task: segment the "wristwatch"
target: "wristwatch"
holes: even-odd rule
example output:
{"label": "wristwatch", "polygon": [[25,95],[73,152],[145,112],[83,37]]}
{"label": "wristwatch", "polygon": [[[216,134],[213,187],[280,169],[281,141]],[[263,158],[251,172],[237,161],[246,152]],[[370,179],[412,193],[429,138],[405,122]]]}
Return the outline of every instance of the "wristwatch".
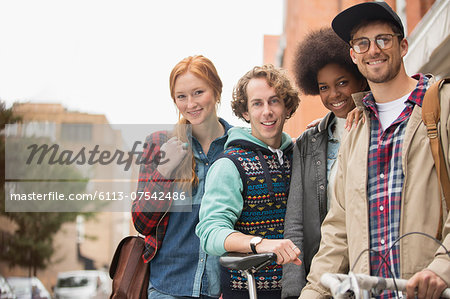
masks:
{"label": "wristwatch", "polygon": [[258,244],[262,242],[263,238],[258,236],[254,237],[250,240],[250,247],[253,253],[257,254],[256,247]]}

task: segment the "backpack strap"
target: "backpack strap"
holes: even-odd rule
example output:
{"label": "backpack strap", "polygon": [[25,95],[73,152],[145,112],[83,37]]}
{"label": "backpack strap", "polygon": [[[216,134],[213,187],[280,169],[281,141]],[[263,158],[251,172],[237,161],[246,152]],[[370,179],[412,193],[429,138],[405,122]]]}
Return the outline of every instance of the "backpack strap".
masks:
{"label": "backpack strap", "polygon": [[[447,212],[450,206],[450,182],[446,165],[446,161],[444,157],[439,135],[438,126],[440,119],[440,109],[439,90],[444,83],[450,83],[450,78],[446,78],[437,82],[430,86],[425,94],[422,105],[422,119],[427,128],[427,134],[429,138],[431,150],[433,157],[438,177],[439,190],[442,190],[445,200],[446,200]],[[441,235],[443,214],[443,208],[441,203],[440,219],[438,231],[438,239],[441,239]]]}

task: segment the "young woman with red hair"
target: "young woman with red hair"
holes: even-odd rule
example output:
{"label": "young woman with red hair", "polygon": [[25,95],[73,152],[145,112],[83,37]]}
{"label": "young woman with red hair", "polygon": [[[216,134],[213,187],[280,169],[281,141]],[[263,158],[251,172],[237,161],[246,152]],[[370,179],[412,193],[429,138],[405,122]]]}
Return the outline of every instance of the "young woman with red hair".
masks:
{"label": "young woman with red hair", "polygon": [[145,236],[146,249],[143,258],[150,263],[150,278],[148,298],[219,298],[220,292],[218,257],[209,256],[200,247],[200,242],[195,233],[195,227],[199,220],[198,212],[204,191],[204,184],[207,171],[215,159],[223,150],[231,126],[224,120],[218,117],[216,111],[222,93],[222,83],[212,62],[203,56],[191,56],[180,61],[173,69],[170,75],[170,90],[171,96],[180,114],[180,119],[173,132],[163,131],[156,132],[147,137],[145,158],[151,162],[141,166],[139,177],[138,193],[164,195],[165,200],[146,200],[133,202],[133,222],[136,229]]}

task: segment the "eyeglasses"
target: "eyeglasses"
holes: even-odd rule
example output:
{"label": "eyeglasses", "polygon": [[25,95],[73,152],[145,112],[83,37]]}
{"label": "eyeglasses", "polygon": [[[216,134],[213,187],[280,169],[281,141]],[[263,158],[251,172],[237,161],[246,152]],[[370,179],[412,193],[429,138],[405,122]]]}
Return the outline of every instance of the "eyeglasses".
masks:
{"label": "eyeglasses", "polygon": [[366,37],[359,38],[351,40],[350,44],[352,48],[356,53],[361,54],[366,52],[369,50],[371,41],[375,41],[375,43],[379,49],[384,50],[389,49],[391,48],[393,44],[392,39],[393,41],[394,36],[401,36],[401,34],[379,34],[381,35],[377,35],[374,39],[370,39]]}

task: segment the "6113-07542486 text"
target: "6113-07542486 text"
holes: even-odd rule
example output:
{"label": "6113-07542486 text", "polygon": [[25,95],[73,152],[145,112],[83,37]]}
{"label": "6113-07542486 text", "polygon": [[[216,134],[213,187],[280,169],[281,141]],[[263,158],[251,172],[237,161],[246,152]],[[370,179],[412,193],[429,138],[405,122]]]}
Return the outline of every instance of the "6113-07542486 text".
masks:
{"label": "6113-07542486 text", "polygon": [[128,193],[118,191],[112,192],[96,191],[93,193],[81,193],[73,194],[75,193],[66,194],[51,191],[47,193],[38,193],[34,192],[30,193],[11,193],[9,197],[10,201],[21,201],[25,200],[32,201],[61,201],[66,200],[75,201],[84,201],[82,200],[91,201],[95,200],[108,201],[112,201],[129,200],[133,201],[138,200],[156,200],[163,201],[167,200],[182,201],[186,199],[186,192],[146,192],[140,191]]}

